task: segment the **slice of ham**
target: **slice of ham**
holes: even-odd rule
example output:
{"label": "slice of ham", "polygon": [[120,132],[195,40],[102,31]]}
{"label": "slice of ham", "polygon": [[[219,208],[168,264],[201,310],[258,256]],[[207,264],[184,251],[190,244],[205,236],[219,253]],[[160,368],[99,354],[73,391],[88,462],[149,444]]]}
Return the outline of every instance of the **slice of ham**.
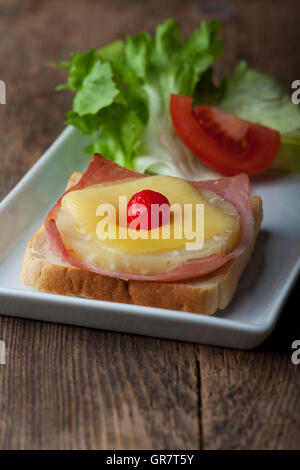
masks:
{"label": "slice of ham", "polygon": [[71,256],[64,244],[56,223],[57,216],[60,210],[62,197],[70,191],[82,189],[93,185],[135,178],[143,178],[148,176],[127,169],[105,159],[100,154],[95,154],[92,159],[87,169],[83,174],[78,183],[64,193],[47,215],[44,223],[50,248],[63,260],[76,267],[104,275],[126,280],[154,281],[171,282],[195,278],[213,272],[230,260],[242,254],[254,236],[254,219],[250,202],[250,184],[248,176],[245,174],[213,180],[195,182],[191,182],[196,188],[209,190],[213,191],[232,204],[237,210],[239,214],[241,235],[239,243],[232,252],[222,255],[213,255],[203,258],[189,260],[183,263],[173,270],[163,274],[151,276],[128,273],[122,273],[112,272],[79,262]]}

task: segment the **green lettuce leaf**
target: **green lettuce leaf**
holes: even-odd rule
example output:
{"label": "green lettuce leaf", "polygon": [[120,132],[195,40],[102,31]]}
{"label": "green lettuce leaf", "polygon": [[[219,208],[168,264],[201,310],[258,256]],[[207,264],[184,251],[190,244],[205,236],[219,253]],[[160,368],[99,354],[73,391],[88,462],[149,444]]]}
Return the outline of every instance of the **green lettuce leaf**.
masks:
{"label": "green lettuce leaf", "polygon": [[146,31],[132,37],[127,37],[125,41],[118,40],[108,46],[99,50],[92,49],[82,54],[72,54],[70,63],[63,62],[57,65],[69,71],[67,83],[57,87],[75,92],[72,110],[68,112],[68,123],[76,127],[86,135],[91,135],[92,140],[86,151],[90,153],[99,152],[105,157],[120,164],[139,171],[155,173],[164,173],[177,176],[194,177],[195,167],[202,164],[190,153],[174,132],[169,113],[169,103],[171,92],[193,97],[203,77],[221,54],[221,42],[219,38],[220,25],[217,21],[204,22],[186,40],[180,41],[178,27],[174,19],[168,19],[163,24],[158,26],[153,39]]}
{"label": "green lettuce leaf", "polygon": [[95,114],[100,110],[113,103],[115,97],[119,93],[112,79],[112,71],[109,63],[103,63],[96,61],[83,81],[80,89],[76,95],[73,102],[73,110],[80,116]]}

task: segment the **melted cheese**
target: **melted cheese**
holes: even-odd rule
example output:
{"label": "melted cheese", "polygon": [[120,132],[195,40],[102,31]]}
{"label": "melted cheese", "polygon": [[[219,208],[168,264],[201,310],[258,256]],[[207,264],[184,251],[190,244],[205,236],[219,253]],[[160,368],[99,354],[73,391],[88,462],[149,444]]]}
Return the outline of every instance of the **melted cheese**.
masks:
{"label": "melted cheese", "polygon": [[[225,212],[217,206],[212,204],[195,188],[184,180],[166,176],[155,176],[147,178],[141,178],[137,180],[106,186],[95,186],[80,190],[73,191],[64,196],[61,207],[72,216],[76,222],[78,231],[94,240],[98,238],[96,233],[97,225],[102,217],[96,216],[97,208],[101,203],[110,204],[115,208],[118,223],[119,215],[119,196],[126,196],[128,202],[135,193],[145,189],[149,189],[163,193],[167,198],[172,206],[175,202],[181,206],[184,215],[184,204],[192,204],[191,227],[195,230],[196,215],[195,210],[196,204],[204,204],[204,240],[208,240],[226,233],[232,233],[232,239],[227,241],[232,245],[236,243],[238,235],[238,221],[236,217]],[[172,217],[169,225],[170,231],[170,239],[163,239],[162,226],[159,230],[158,239],[154,239],[154,231],[140,230],[140,239],[132,239],[130,229],[126,240],[122,240],[119,236],[119,226],[116,227],[116,238],[101,240],[102,245],[127,253],[148,253],[170,251],[176,249],[183,249],[187,240],[182,229],[182,237],[178,240],[174,235],[176,228]]]}
{"label": "melted cheese", "polygon": [[[227,253],[235,247],[240,238],[239,217],[233,206],[211,191],[195,189],[192,185],[183,180],[167,176],[154,176],[127,181],[121,183],[97,185],[81,190],[72,191],[64,196],[62,200],[62,207],[59,213],[57,224],[67,249],[71,251],[73,257],[80,261],[105,269],[117,272],[127,272],[152,275],[163,273],[175,268],[187,259],[200,258],[214,254],[220,254]],[[162,193],[168,198],[170,205],[177,203],[183,208],[185,204],[192,204],[193,229],[195,229],[195,204],[204,204],[204,245],[202,249],[190,251],[184,248],[187,241],[183,231],[181,239],[174,238],[175,227],[172,217],[170,223],[170,239],[162,239],[162,229],[159,229],[159,239],[152,239],[150,230],[147,239],[140,238],[136,240],[129,238],[123,240],[118,237],[120,227],[116,226],[116,239],[100,240],[97,236],[97,225],[101,218],[95,214],[100,203],[111,204],[115,208],[118,217],[119,196],[126,196],[128,201],[136,193],[144,189],[151,189]]]}

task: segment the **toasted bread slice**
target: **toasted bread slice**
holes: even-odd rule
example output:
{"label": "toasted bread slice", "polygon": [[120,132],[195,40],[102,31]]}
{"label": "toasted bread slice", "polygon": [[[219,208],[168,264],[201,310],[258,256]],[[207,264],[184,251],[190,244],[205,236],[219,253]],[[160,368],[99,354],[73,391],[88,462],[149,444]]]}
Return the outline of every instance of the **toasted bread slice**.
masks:
{"label": "toasted bread slice", "polygon": [[[260,227],[262,218],[262,203],[259,196],[251,196],[251,203],[255,220],[255,234],[251,243],[242,255],[228,262],[214,272],[191,280],[171,282],[151,282],[131,280],[127,281],[90,272],[73,266],[63,261],[53,253],[48,244],[44,226],[40,227],[28,244],[25,254],[21,274],[21,278],[24,284],[40,290],[58,294],[90,298],[92,299],[140,305],[211,315],[219,309],[224,309],[230,302],[235,292],[241,275],[251,256]],[[80,173],[73,173],[68,184],[68,188],[75,184],[80,176]]]}

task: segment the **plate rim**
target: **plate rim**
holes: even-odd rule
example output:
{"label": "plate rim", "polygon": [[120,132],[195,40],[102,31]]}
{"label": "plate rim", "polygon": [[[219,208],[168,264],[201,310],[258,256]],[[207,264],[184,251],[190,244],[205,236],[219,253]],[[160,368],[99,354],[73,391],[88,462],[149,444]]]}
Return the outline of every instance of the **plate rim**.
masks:
{"label": "plate rim", "polygon": [[[285,302],[288,296],[296,282],[300,271],[300,257],[289,273],[283,286],[271,307],[271,312],[265,322],[255,323],[248,323],[225,317],[219,317],[212,315],[200,315],[200,314],[168,309],[115,302],[96,300],[62,295],[30,290],[25,290],[0,286],[0,299],[10,297],[27,302],[31,300],[52,305],[56,304],[72,306],[73,303],[94,309],[101,304],[101,310],[118,311],[127,314],[142,316],[146,314],[161,318],[162,314],[170,318],[174,322],[183,320],[188,323],[194,323],[221,327],[226,330],[233,330],[249,334],[254,334],[260,337],[262,342],[272,331],[276,325]],[[64,140],[71,137],[73,133],[78,132],[73,126],[67,126],[42,155],[32,166],[19,181],[0,202],[0,216],[20,193],[34,175],[39,172],[52,156],[53,152],[57,149]]]}

